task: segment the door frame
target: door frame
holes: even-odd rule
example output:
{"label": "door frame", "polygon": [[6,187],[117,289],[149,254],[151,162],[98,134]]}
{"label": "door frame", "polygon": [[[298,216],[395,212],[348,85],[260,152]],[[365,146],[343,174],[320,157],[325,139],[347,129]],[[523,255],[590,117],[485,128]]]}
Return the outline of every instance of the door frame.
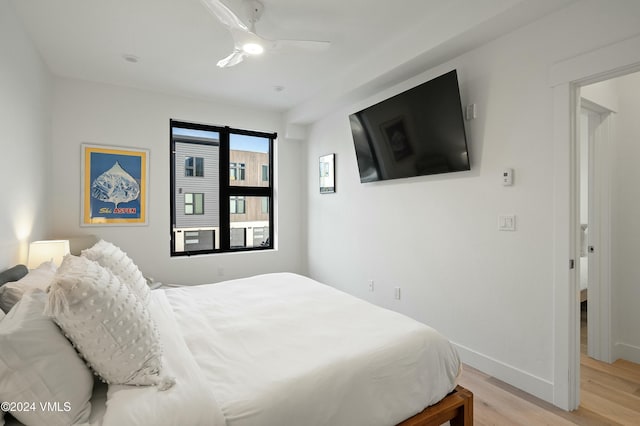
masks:
{"label": "door frame", "polygon": [[577,98],[580,86],[619,76],[640,70],[640,36],[635,36],[556,63],[550,67],[549,85],[552,89],[553,103],[553,137],[554,233],[553,269],[554,293],[553,403],[564,410],[575,410],[580,402],[579,312],[576,300],[579,288],[575,266],[579,250],[575,219],[578,206],[576,196],[579,191],[576,180],[576,116],[579,103]]}

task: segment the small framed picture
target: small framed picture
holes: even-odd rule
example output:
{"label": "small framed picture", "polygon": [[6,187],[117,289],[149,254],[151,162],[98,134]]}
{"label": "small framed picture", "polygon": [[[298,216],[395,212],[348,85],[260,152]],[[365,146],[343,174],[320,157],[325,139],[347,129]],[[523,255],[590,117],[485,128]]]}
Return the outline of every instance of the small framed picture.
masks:
{"label": "small framed picture", "polygon": [[144,149],[136,149],[82,144],[81,177],[82,199],[81,226],[102,225],[147,225],[147,218],[148,173],[149,163],[149,151]]}
{"label": "small framed picture", "polygon": [[321,194],[328,193],[335,193],[335,154],[329,154],[319,157],[319,180],[320,192]]}

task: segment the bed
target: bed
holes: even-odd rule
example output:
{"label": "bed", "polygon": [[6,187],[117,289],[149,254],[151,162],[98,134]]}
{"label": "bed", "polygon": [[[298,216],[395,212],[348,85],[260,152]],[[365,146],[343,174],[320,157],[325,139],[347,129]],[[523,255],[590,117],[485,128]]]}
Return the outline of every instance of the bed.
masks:
{"label": "bed", "polygon": [[162,372],[176,383],[162,391],[156,386],[135,386],[119,384],[97,384],[92,388],[90,416],[83,418],[84,425],[216,425],[237,426],[294,425],[437,425],[451,421],[451,425],[471,425],[473,417],[473,394],[455,383],[462,368],[457,354],[451,343],[430,327],[397,313],[377,307],[306,277],[289,273],[276,273],[206,285],[165,288],[149,291],[148,311],[157,330],[162,348]]}

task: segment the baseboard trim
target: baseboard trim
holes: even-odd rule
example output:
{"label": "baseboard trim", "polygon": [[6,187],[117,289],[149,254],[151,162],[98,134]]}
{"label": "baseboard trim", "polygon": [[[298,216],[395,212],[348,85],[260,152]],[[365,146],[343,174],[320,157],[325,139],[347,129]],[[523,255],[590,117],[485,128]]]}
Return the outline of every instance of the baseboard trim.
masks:
{"label": "baseboard trim", "polygon": [[636,363],[640,364],[640,347],[635,346],[623,343],[616,343],[614,346],[614,360],[622,359]]}
{"label": "baseboard trim", "polygon": [[491,376],[503,381],[524,391],[543,400],[553,404],[553,399],[554,391],[552,382],[533,375],[524,371],[470,349],[459,344],[453,343],[460,355],[462,362]]}

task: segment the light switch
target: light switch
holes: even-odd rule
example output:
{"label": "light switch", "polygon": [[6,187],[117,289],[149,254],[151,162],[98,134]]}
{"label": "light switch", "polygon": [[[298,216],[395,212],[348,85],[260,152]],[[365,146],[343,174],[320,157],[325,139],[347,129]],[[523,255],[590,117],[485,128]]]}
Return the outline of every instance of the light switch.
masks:
{"label": "light switch", "polygon": [[502,215],[500,216],[499,217],[499,228],[497,228],[501,231],[515,231],[515,223],[516,219],[515,215]]}

